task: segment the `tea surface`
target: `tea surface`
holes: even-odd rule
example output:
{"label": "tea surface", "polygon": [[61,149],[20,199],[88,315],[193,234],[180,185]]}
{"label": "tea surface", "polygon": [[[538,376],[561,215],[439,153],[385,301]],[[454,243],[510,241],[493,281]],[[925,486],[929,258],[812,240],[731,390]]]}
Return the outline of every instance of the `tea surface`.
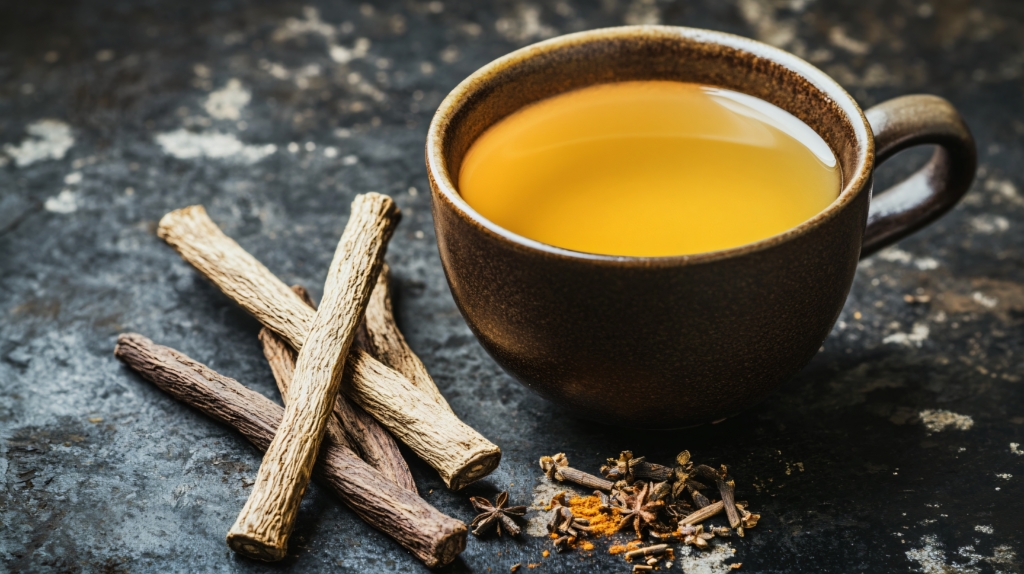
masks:
{"label": "tea surface", "polygon": [[459,192],[469,205],[498,226],[539,242],[581,252],[630,256],[669,256],[713,251],[747,244],[784,232],[819,213],[839,196],[842,175],[833,151],[817,133],[791,114],[763,100],[737,92],[695,84],[666,81],[642,81],[599,85],[561,94],[526,107],[493,125],[474,142],[465,158],[458,178]]}

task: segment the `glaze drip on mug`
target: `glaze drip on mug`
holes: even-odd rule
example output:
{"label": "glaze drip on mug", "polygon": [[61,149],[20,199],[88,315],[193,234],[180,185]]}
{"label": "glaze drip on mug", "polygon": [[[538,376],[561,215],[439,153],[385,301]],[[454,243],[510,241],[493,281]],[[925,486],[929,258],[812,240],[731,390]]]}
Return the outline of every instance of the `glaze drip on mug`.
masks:
{"label": "glaze drip on mug", "polygon": [[494,124],[475,141],[465,157],[458,180],[460,194],[480,215],[511,232],[543,243],[580,252],[627,256],[673,256],[714,251],[748,244],[783,232],[816,215],[838,197],[842,177],[835,155],[823,139],[800,119],[767,102],[739,92],[695,84],[669,81],[633,81],[592,86],[551,97],[524,108]]}

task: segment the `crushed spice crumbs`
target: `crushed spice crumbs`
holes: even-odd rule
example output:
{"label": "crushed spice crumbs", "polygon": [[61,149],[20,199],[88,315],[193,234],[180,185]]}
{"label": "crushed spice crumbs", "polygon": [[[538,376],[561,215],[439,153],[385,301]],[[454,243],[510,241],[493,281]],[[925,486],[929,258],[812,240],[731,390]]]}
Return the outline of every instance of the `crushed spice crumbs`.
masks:
{"label": "crushed spice crumbs", "polygon": [[[633,565],[633,572],[672,569],[676,557],[674,548],[667,547],[673,543],[692,545],[702,550],[712,547],[707,542],[716,536],[727,537],[733,529],[742,538],[745,529],[754,527],[761,516],[747,510],[748,503],[733,501],[735,485],[725,464],[718,468],[692,463],[689,451],[683,451],[677,455],[674,468],[647,462],[641,457],[634,457],[630,451],[623,451],[617,459],[608,458],[608,464],[600,468],[604,479],[577,470],[580,480],[548,475],[548,479],[573,482],[585,486],[602,481],[611,485],[599,489],[610,490],[610,494],[597,491],[591,496],[574,495],[569,491],[559,491],[544,509],[553,512],[546,526],[558,552],[574,547],[587,553],[578,555],[579,561],[592,556],[598,538],[607,538],[620,532],[623,512],[633,515],[645,509],[655,516],[647,525],[636,526],[636,536],[642,537],[642,526],[651,528],[652,545],[647,547],[641,538],[624,544],[612,544],[607,547],[609,555],[623,555],[628,563],[639,557],[642,563]],[[700,515],[682,495],[689,493],[699,509],[713,503],[708,497],[716,486],[722,497],[708,516]],[[731,523],[739,521],[739,527],[707,527],[698,523],[724,510]],[[669,523],[679,521],[679,528],[667,532],[657,517],[663,507]],[[652,484],[657,491],[656,502],[644,507],[639,500],[647,495]],[[553,457],[541,457],[541,467],[547,472],[546,464]],[[690,477],[697,477],[708,483],[708,487]],[[542,555],[547,559],[551,552],[544,550]],[[728,567],[738,569],[741,565],[737,563]],[[699,490],[708,490],[710,494],[706,495]],[[530,569],[541,564],[530,564]]]}
{"label": "crushed spice crumbs", "polygon": [[568,500],[569,507],[575,517],[588,520],[593,536],[604,537],[612,535],[616,532],[621,518],[620,513],[617,509],[610,512],[601,510],[601,500],[595,495],[585,497],[574,496]]}

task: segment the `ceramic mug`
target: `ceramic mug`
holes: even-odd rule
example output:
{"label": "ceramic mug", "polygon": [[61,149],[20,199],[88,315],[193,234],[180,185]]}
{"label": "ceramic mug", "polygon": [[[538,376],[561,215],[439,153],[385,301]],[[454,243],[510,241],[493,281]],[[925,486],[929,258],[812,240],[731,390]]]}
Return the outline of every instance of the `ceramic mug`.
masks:
{"label": "ceramic mug", "polygon": [[[923,95],[899,97],[862,112],[851,96],[826,74],[792,54],[749,39],[712,31],[666,26],[635,26],[595,30],[558,37],[520,49],[488,64],[459,84],[440,105],[427,132],[426,155],[439,253],[455,302],[480,343],[506,371],[532,390],[586,418],[632,427],[674,428],[716,421],[754,405],[810,361],[829,333],[847,298],[859,259],[923,227],[953,207],[970,186],[977,166],[974,140],[957,111],[942,98]],[[633,80],[672,80],[718,86],[758,97],[792,113],[820,134],[835,152],[843,172],[842,193],[824,211],[788,231],[751,244],[708,253],[666,257],[624,257],[577,252],[547,245],[512,233],[483,218],[460,197],[456,183],[462,160],[471,144],[488,127],[526,105],[566,91],[597,84]],[[872,198],[872,172],[878,164],[905,148],[923,144],[937,145],[930,162],[906,180]]]}

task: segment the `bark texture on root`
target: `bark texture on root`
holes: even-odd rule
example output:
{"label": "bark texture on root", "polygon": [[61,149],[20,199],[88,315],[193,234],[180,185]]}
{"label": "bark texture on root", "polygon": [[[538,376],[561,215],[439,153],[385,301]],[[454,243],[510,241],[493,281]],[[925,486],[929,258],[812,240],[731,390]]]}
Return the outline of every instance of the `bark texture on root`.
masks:
{"label": "bark texture on root", "polygon": [[[468,531],[464,523],[441,513],[417,495],[393,483],[384,475],[360,459],[351,449],[328,436],[323,443],[313,471],[314,480],[336,493],[355,513],[372,526],[389,535],[429,567],[442,566],[451,562],[465,549]],[[139,334],[124,334],[119,337],[114,355],[144,378],[176,399],[237,430],[259,449],[264,451],[270,445],[285,410],[262,395],[170,348],[159,345]]]}
{"label": "bark texture on root", "polygon": [[248,498],[227,535],[227,543],[233,550],[253,558],[270,561],[280,560],[287,553],[287,544],[325,432],[333,413],[347,357],[381,267],[388,242],[400,218],[398,208],[391,198],[376,192],[355,196],[347,224],[336,248],[329,270],[320,307],[314,312],[304,346],[298,353],[284,414],[277,433],[267,450]]}
{"label": "bark texture on root", "polygon": [[[328,422],[327,435],[340,434],[339,439],[349,445],[362,459],[388,477],[393,482],[413,492],[417,491],[411,472],[399,449],[393,436],[362,409],[341,392],[336,399],[332,420]],[[258,334],[265,354],[283,398],[287,397],[295,366],[296,352],[280,337],[264,326]],[[299,286],[291,287],[312,308],[316,308],[307,291]]]}
{"label": "bark texture on root", "polygon": [[381,271],[367,307],[363,324],[357,335],[356,343],[382,363],[404,375],[417,387],[431,397],[444,408],[451,410],[450,406],[441,394],[434,381],[421,360],[410,347],[399,329],[394,316],[389,284],[390,270],[386,263]]}
{"label": "bark texture on root", "polygon": [[[405,376],[383,364],[363,349],[352,346],[344,372],[355,384],[343,384],[342,389],[349,397],[436,470],[450,488],[458,489],[489,474],[500,462],[501,450],[456,417],[447,406],[440,406],[434,397],[415,385]],[[199,205],[170,213],[161,220],[158,234],[225,293],[295,349],[300,350],[305,343],[314,312],[289,288],[213,223]],[[419,419],[423,416],[435,417],[431,419]]]}

